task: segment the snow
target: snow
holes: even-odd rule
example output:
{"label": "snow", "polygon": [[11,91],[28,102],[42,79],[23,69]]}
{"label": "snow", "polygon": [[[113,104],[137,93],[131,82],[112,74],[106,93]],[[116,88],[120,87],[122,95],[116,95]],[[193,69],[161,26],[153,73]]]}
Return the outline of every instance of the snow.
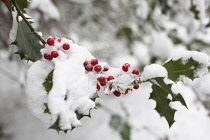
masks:
{"label": "snow", "polygon": [[60,15],[61,16],[59,11],[56,6],[55,6],[51,0],[31,0],[29,7],[31,9],[36,9],[36,8],[43,12],[44,14],[45,19],[60,19]]}
{"label": "snow", "polygon": [[[120,66],[120,68],[110,68],[109,71],[102,71],[98,73],[94,71],[89,72],[85,70],[84,63],[86,60],[88,63],[88,67],[93,65],[89,63],[94,58],[86,48],[73,43],[73,41],[65,38],[57,38],[53,38],[55,42],[53,46],[46,44],[44,48],[40,50],[42,55],[49,54],[53,51],[57,51],[59,55],[51,60],[48,60],[44,58],[34,63],[28,71],[27,77],[26,88],[26,93],[29,107],[36,116],[49,124],[53,124],[59,117],[59,125],[60,129],[65,130],[70,130],[74,127],[81,126],[81,122],[77,119],[76,112],[80,113],[78,114],[88,115],[90,110],[95,107],[95,103],[89,98],[93,97],[96,93],[96,84],[101,85],[102,90],[106,95],[110,95],[115,91],[120,91],[121,93],[125,93],[126,89],[133,89],[134,83],[135,85],[139,83],[139,75],[132,74],[132,67],[125,73]],[[48,75],[53,69],[53,86],[48,95],[47,94],[42,84],[45,80]],[[110,76],[114,76],[116,79],[109,81],[105,79],[106,85],[102,85],[97,79],[100,77],[107,77]],[[45,109],[44,103],[46,103],[50,111],[51,115],[43,113]],[[102,68],[110,66],[105,62],[100,62],[98,63]],[[66,50],[63,49],[63,44],[69,44],[70,49]],[[110,85],[113,88],[110,91]]]}
{"label": "snow", "polygon": [[210,75],[209,73],[204,76],[200,78],[198,78],[193,81],[193,85],[192,85],[202,99],[203,101],[208,100],[209,100],[210,91],[209,93],[209,91]]}
{"label": "snow", "polygon": [[194,5],[195,3],[196,9],[197,10],[199,11],[199,17],[201,20],[202,21],[206,18],[206,14],[205,10],[206,12],[205,3],[207,1],[203,0],[193,0]]}
{"label": "snow", "polygon": [[141,80],[144,81],[148,81],[146,80],[152,79],[158,77],[166,77],[168,74],[167,70],[162,66],[158,64],[152,64],[150,65],[149,65],[145,67],[141,76]]}
{"label": "snow", "polygon": [[155,32],[152,33],[151,47],[151,51],[152,55],[153,55],[164,60],[164,59],[168,59],[171,55],[173,50],[173,44],[172,42],[165,33]]}
{"label": "snow", "polygon": [[[68,130],[73,127],[81,126],[81,122],[77,118],[75,111],[82,114],[88,114],[90,109],[95,107],[95,103],[90,99],[96,91],[96,80],[91,79],[91,77],[86,73],[83,65],[84,61],[93,57],[87,50],[86,48],[78,46],[79,45],[75,44],[70,40],[63,38],[61,42],[56,41],[55,46],[51,46],[47,45],[41,51],[42,54],[49,53],[49,55],[51,51],[59,51],[59,58],[54,58],[52,62],[48,60],[42,59],[34,63],[28,71],[27,77],[26,91],[29,104],[30,108],[35,115],[40,118],[46,122],[48,122],[52,119],[53,121],[49,123],[52,124],[56,119],[59,115],[59,125],[62,130]],[[53,77],[53,86],[48,96],[42,84],[45,80],[47,76],[54,68]],[[44,114],[44,103],[47,103],[49,109],[52,115]],[[65,43],[67,43],[71,46],[69,50],[63,50],[61,46]]]}
{"label": "snow", "polygon": [[[14,8],[14,11],[12,11],[12,16],[13,22],[12,27],[9,34],[10,43],[13,43],[16,39],[17,32],[18,28],[17,16],[17,12]],[[21,21],[22,21],[22,19],[19,15],[18,20]]]}

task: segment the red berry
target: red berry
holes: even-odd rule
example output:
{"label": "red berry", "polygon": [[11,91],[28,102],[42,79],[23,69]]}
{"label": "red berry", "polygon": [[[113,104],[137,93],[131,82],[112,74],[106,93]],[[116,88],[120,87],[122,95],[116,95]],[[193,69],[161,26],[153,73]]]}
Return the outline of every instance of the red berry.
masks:
{"label": "red berry", "polygon": [[58,57],[59,53],[58,55],[58,51],[52,51],[51,54],[51,56],[55,58]]}
{"label": "red berry", "polygon": [[98,64],[98,60],[96,59],[92,59],[91,62],[92,65],[94,66]]}
{"label": "red berry", "polygon": [[136,85],[132,88],[137,89],[139,88],[139,85]]}
{"label": "red berry", "polygon": [[129,90],[131,89],[126,89],[125,93],[121,93],[125,95],[129,92]]}
{"label": "red berry", "polygon": [[106,81],[106,78],[104,77],[100,77],[97,79],[99,82],[103,82]]}
{"label": "red berry", "polygon": [[137,70],[135,68],[132,72],[133,74],[138,75],[141,73]]}
{"label": "red berry", "polygon": [[83,63],[83,64],[85,68],[88,64],[88,61],[86,61]]}
{"label": "red berry", "polygon": [[54,38],[50,38],[47,40],[47,44],[50,46],[53,46],[55,42]]}
{"label": "red berry", "polygon": [[56,40],[60,43],[62,40],[63,39],[58,39]]}
{"label": "red berry", "polygon": [[102,86],[105,86],[106,85],[106,81],[104,82],[100,82],[101,87]]}
{"label": "red berry", "polygon": [[92,71],[93,70],[93,66],[87,66],[84,68],[88,71]]}
{"label": "red berry", "polygon": [[106,65],[103,70],[104,71],[108,71],[109,69],[108,65],[107,67]]}
{"label": "red berry", "polygon": [[70,49],[70,47],[68,43],[64,43],[63,45],[63,49],[66,50]]}
{"label": "red berry", "polygon": [[94,68],[94,69],[96,72],[100,72],[102,69],[103,68],[99,65],[95,65]]}
{"label": "red berry", "polygon": [[115,79],[113,76],[108,76],[107,80],[109,81]]}
{"label": "red berry", "polygon": [[9,0],[1,0],[5,3],[9,2]]}
{"label": "red berry", "polygon": [[97,86],[97,90],[99,91],[100,90],[100,86],[98,84]]}
{"label": "red berry", "polygon": [[101,86],[105,86],[106,84],[106,78],[104,77],[100,77],[96,80],[98,80]]}
{"label": "red berry", "polygon": [[54,58],[49,54],[45,53],[44,56],[44,58],[48,60],[52,60]]}
{"label": "red berry", "polygon": [[122,93],[118,91],[114,91],[113,94],[117,97],[119,97],[121,94]]}
{"label": "red berry", "polygon": [[126,72],[127,72],[130,67],[130,64],[129,63],[125,63],[122,67],[122,70]]}

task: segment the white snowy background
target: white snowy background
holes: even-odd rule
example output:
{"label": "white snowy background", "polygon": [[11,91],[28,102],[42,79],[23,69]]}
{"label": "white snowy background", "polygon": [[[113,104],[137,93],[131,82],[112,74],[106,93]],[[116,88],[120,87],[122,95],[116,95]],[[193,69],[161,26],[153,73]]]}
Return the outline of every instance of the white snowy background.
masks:
{"label": "white snowy background", "polygon": [[[195,19],[193,13],[189,10],[191,5],[191,1],[173,0],[163,1],[169,5],[169,14],[163,14],[161,10],[164,7],[158,6],[151,12],[151,4],[154,0],[117,0],[113,1],[97,0],[63,0],[59,1],[43,0],[31,0],[30,8],[27,11],[29,15],[33,17],[36,22],[34,26],[38,31],[42,31],[45,36],[57,36],[69,38],[75,41],[78,45],[86,46],[91,53],[101,61],[107,61],[112,67],[120,67],[126,62],[130,63],[133,67],[143,71],[143,67],[152,63],[161,64],[178,53],[188,49],[197,50],[205,53],[210,57],[210,38],[210,27],[205,27],[209,22],[209,8],[210,2],[207,0],[192,0],[192,3],[196,5],[199,19]],[[25,95],[25,77],[27,69],[31,64],[20,60],[18,56],[10,56],[16,49],[11,46],[5,49],[4,47],[10,40],[6,38],[11,27],[11,23],[5,24],[4,20],[9,20],[5,15],[10,16],[3,4],[1,2],[0,9],[0,49],[0,140],[65,140],[69,139],[78,140],[84,139],[87,140],[121,140],[119,133],[109,126],[112,113],[119,115],[131,125],[131,140],[139,140],[143,139],[152,140],[210,140],[210,118],[208,108],[205,108],[203,102],[210,101],[210,74],[194,81],[186,80],[185,83],[178,83],[173,87],[173,91],[182,94],[188,106],[188,110],[178,103],[173,104],[174,108],[178,110],[175,115],[176,121],[170,129],[165,119],[160,117],[158,113],[154,111],[155,103],[153,100],[148,100],[151,89],[151,85],[147,83],[142,84],[139,89],[125,96],[119,97],[102,95],[97,101],[104,105],[109,109],[99,108],[91,111],[92,118],[82,118],[82,127],[66,134],[62,133],[58,134],[53,130],[49,130],[41,121],[34,117],[27,107]],[[131,39],[122,33],[122,28],[132,31]],[[125,113],[123,107],[127,109],[129,116],[127,120],[125,118]],[[178,44],[174,43],[175,37],[182,41]],[[200,44],[194,40],[203,41]]]}

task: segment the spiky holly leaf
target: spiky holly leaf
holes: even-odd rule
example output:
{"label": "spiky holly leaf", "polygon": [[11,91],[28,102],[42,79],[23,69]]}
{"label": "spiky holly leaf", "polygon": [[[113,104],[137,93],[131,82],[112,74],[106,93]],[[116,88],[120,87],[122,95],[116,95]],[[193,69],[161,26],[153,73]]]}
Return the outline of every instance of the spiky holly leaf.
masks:
{"label": "spiky holly leaf", "polygon": [[180,93],[176,94],[173,93],[171,89],[172,85],[173,84],[167,84],[164,82],[164,78],[162,77],[158,77],[156,78],[155,79],[155,80],[162,89],[166,92],[172,96],[172,101],[179,101],[181,104],[187,108],[187,107],[186,103],[184,99]]}
{"label": "spiky holly leaf", "polygon": [[182,59],[174,60],[171,59],[170,61],[166,62],[163,66],[167,69],[168,73],[168,78],[173,81],[175,82],[178,81],[179,77],[182,75],[183,75],[193,80],[193,79],[197,78],[196,77],[194,73],[194,71],[198,69],[201,64],[200,64],[196,61],[191,58],[186,62],[188,63],[184,63],[183,64]]}
{"label": "spiky holly leaf", "polygon": [[15,1],[22,12],[24,12],[24,9],[28,7],[29,1],[27,0],[10,0],[9,2],[5,3],[6,6],[11,13],[12,9],[11,6],[13,5],[12,2],[13,1]]}
{"label": "spiky holly leaf", "polygon": [[156,101],[156,105],[155,110],[161,115],[159,116],[165,117],[165,118],[167,121],[169,125],[170,128],[175,121],[174,118],[175,111],[177,110],[172,109],[169,105],[169,104],[171,101],[171,100],[167,98],[169,93],[167,92],[162,88],[155,84],[152,85],[152,90],[153,90],[150,95],[150,98],[148,99],[152,99]]}
{"label": "spiky holly leaf", "polygon": [[24,59],[33,61],[37,61],[37,60],[41,59],[42,56],[40,52],[40,49],[44,47],[40,44],[38,39],[35,33],[31,32],[30,28],[27,25],[24,21],[20,21],[18,24],[18,27],[16,39],[16,40],[12,43],[18,47],[18,53],[21,54],[21,58]]}
{"label": "spiky holly leaf", "polygon": [[52,88],[53,84],[52,78],[53,80],[53,74],[54,70],[52,70],[48,75],[46,79],[45,80],[45,81],[42,85],[44,86],[47,93],[48,94]]}
{"label": "spiky holly leaf", "polygon": [[[157,77],[152,79],[149,81],[153,84],[152,87],[153,90],[150,95],[150,99],[152,99],[156,101],[156,106],[155,110],[161,115],[159,116],[165,117],[169,125],[170,128],[175,121],[174,118],[175,111],[177,111],[169,106],[169,105],[171,102],[178,101],[184,106],[187,108],[186,102],[185,101],[181,94],[175,94],[173,93],[171,88],[172,86],[172,84],[166,84],[164,80],[164,77]],[[172,99],[169,99],[168,96],[171,95]]]}
{"label": "spiky holly leaf", "polygon": [[[60,119],[59,115],[57,119],[53,125],[49,127],[49,129],[53,129],[57,131],[57,133],[60,133],[58,132],[62,130],[60,129],[59,124],[59,117]],[[65,132],[67,132],[66,130]]]}
{"label": "spiky holly leaf", "polygon": [[[66,133],[70,130],[64,130],[60,129],[59,124],[59,120],[60,122],[59,118],[60,117],[58,117],[54,124],[49,127],[49,129],[53,129],[57,131],[59,133],[60,131],[64,131],[62,132]],[[91,118],[90,112],[91,110],[90,108],[89,113],[88,115],[84,115],[79,113],[76,111],[77,119],[79,120],[83,118],[83,117],[87,117]],[[73,125],[71,131],[75,129],[75,128]]]}

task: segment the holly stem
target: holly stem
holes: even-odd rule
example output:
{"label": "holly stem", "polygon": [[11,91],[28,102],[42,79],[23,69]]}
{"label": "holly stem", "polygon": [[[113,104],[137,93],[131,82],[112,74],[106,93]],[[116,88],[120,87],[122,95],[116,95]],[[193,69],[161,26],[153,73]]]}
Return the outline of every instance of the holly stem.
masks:
{"label": "holly stem", "polygon": [[12,0],[12,2],[14,5],[18,13],[23,19],[30,29],[37,37],[43,44],[44,46],[46,44],[45,40],[37,33],[30,23],[26,18],[22,12],[21,11],[15,0]]}

